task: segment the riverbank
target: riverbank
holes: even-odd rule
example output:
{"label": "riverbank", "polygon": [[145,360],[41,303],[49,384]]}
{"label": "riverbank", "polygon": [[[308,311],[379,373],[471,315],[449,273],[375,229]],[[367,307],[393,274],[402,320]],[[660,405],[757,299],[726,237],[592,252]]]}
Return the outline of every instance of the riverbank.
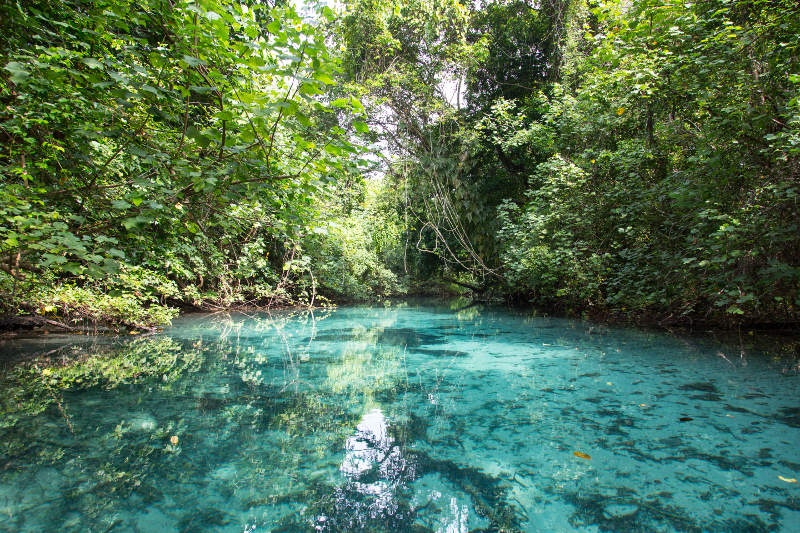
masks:
{"label": "riverbank", "polygon": [[[254,313],[292,309],[321,309],[342,306],[381,303],[385,305],[429,303],[447,304],[456,312],[478,306],[503,307],[537,316],[580,319],[596,324],[596,332],[608,327],[628,327],[688,334],[717,332],[726,336],[763,334],[794,337],[800,333],[800,323],[773,321],[721,320],[707,317],[685,316],[676,317],[671,314],[641,313],[627,313],[595,309],[571,312],[560,309],[545,309],[495,298],[474,298],[439,288],[435,294],[423,293],[371,302],[331,301],[321,297],[314,305],[294,301],[270,299],[225,304],[213,301],[188,302],[173,300],[160,304],[145,305],[128,302],[126,306],[98,305],[64,305],[46,314],[31,312],[14,316],[0,315],[0,339],[19,336],[32,336],[59,333],[82,335],[135,335],[157,332],[170,325],[174,319],[188,314],[230,312]],[[129,316],[123,314],[127,309]]]}

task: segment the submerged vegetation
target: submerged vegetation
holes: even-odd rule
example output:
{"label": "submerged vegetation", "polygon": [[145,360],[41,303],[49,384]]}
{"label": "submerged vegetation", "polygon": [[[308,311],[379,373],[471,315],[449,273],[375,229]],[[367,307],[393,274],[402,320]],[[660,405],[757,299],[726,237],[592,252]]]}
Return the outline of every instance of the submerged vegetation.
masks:
{"label": "submerged vegetation", "polygon": [[0,3],[0,313],[5,316],[34,315],[68,327],[109,323],[136,331],[168,323],[180,307],[217,308],[371,300],[423,291],[460,290],[565,312],[675,323],[796,323],[800,317],[800,253],[798,191],[800,173],[800,9],[796,1],[722,0],[692,3],[608,0],[389,1],[355,0],[339,12],[276,0],[33,1]]}
{"label": "submerged vegetation", "polygon": [[85,530],[195,531],[199,530],[432,532],[449,531],[791,531],[798,506],[796,446],[800,412],[796,405],[800,356],[796,341],[784,345],[764,336],[749,336],[732,343],[614,326],[598,336],[583,321],[544,317],[478,305],[466,311],[401,304],[393,306],[353,306],[332,310],[282,310],[269,313],[207,313],[182,317],[165,333],[130,337],[54,335],[5,341],[0,350],[0,501],[4,531]]}

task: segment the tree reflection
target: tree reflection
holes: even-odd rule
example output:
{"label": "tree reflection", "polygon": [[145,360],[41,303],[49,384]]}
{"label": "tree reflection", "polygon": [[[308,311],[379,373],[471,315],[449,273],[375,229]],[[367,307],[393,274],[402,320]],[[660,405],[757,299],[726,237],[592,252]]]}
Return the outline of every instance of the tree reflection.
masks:
{"label": "tree reflection", "polygon": [[[57,480],[41,490],[41,509],[52,529],[73,529],[63,517],[80,516],[81,529],[114,529],[109,517],[122,516],[130,530],[145,530],[154,516],[181,529],[210,530],[245,519],[259,529],[297,531],[462,531],[467,521],[467,502],[475,524],[514,525],[513,514],[501,515],[505,493],[493,478],[452,461],[434,457],[436,449],[416,444],[427,442],[429,418],[414,406],[425,405],[432,382],[418,372],[409,380],[405,357],[413,350],[441,341],[442,334],[418,331],[399,321],[396,311],[355,311],[344,320],[328,320],[330,313],[274,313],[270,315],[211,315],[178,320],[175,327],[152,337],[70,345],[27,359],[0,374],[2,421],[0,428],[0,486],[20,487],[9,508],[25,509],[27,488],[43,471]],[[488,518],[475,522],[475,512]]]}
{"label": "tree reflection", "polygon": [[54,403],[65,417],[68,424],[64,394],[97,387],[111,389],[123,384],[135,384],[156,377],[163,383],[174,382],[187,372],[196,371],[203,362],[203,351],[199,345],[186,345],[168,337],[149,337],[123,342],[67,344],[55,349],[29,355],[0,374],[0,386],[4,392],[0,401],[0,427],[11,427],[16,424],[20,416],[33,416],[41,413]]}
{"label": "tree reflection", "polygon": [[375,408],[366,413],[358,424],[355,433],[346,438],[344,458],[339,469],[347,481],[335,488],[329,507],[318,514],[315,520],[315,528],[319,531],[337,531],[376,530],[399,531],[406,530],[414,520],[414,513],[408,502],[408,488],[407,483],[417,478],[415,464],[404,456],[401,446],[390,436],[388,423],[384,414],[380,409]]}

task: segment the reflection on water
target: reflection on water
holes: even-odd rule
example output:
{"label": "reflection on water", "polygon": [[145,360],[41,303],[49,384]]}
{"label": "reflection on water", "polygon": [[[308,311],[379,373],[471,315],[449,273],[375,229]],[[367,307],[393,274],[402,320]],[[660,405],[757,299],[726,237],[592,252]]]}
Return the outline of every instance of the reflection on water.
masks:
{"label": "reflection on water", "polygon": [[345,445],[345,457],[340,470],[350,478],[356,480],[373,469],[376,465],[381,466],[390,454],[397,450],[396,446],[392,448],[393,439],[388,435],[388,429],[386,419],[380,409],[373,409],[363,416],[357,427],[356,434],[347,438]]}
{"label": "reflection on water", "polygon": [[395,531],[459,533],[473,531],[796,531],[800,520],[800,460],[795,449],[800,437],[800,383],[797,340],[755,346],[757,336],[744,335],[731,344],[707,338],[681,338],[641,331],[595,327],[581,322],[523,316],[479,307],[462,307],[455,311],[426,307],[395,307],[262,315],[202,315],[182,318],[165,334],[132,340],[56,337],[3,342],[0,352],[0,531],[251,531]]}

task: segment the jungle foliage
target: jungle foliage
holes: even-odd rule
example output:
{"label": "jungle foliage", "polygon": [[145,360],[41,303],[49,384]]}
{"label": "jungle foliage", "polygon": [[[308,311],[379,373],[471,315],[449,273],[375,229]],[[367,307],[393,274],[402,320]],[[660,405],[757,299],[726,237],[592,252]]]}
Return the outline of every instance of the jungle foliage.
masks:
{"label": "jungle foliage", "polygon": [[[356,12],[368,12],[380,38],[368,44],[397,43],[390,56],[371,54],[348,73],[354,78],[372,80],[366,101],[376,126],[404,147],[388,166],[388,178],[411,222],[406,228],[420,262],[432,252],[440,259],[427,270],[518,301],[567,312],[674,322],[710,321],[715,323],[796,322],[800,308],[800,252],[798,199],[800,119],[800,9],[796,2],[718,0],[694,3],[563,0],[536,2],[509,0],[475,3],[461,19],[459,32],[443,23],[425,2],[397,0],[392,5],[357,2]],[[426,43],[440,47],[438,78],[429,76],[432,54],[402,43]],[[428,6],[423,37],[406,35],[419,6]],[[460,81],[459,102],[441,93],[443,74]],[[417,86],[406,82],[411,71],[427,81],[417,93],[393,95],[386,87],[415,91]]]}
{"label": "jungle foliage", "polygon": [[800,10],[795,2],[747,2],[725,1],[671,4],[644,1],[572,5],[560,78],[542,101],[548,110],[542,120],[556,140],[550,158],[532,168],[524,201],[513,200],[503,205],[503,259],[511,286],[541,301],[582,308],[595,306],[620,313],[658,317],[661,321],[710,320],[721,322],[797,321],[800,302],[800,260],[797,191],[800,168],[798,145],[800,92],[800,45],[795,37],[800,29]]}
{"label": "jungle foliage", "polygon": [[0,173],[0,312],[105,319],[139,329],[170,320],[176,305],[219,307],[375,299],[429,288],[432,280],[558,311],[674,322],[797,322],[800,312],[800,254],[798,192],[800,141],[800,7],[792,0],[720,0],[692,3],[614,0],[499,0],[467,4],[456,0],[354,0],[337,13],[322,6],[313,17],[280,0],[4,1],[0,2]]}
{"label": "jungle foliage", "polygon": [[[327,286],[314,278],[312,245],[326,232],[331,215],[346,214],[333,195],[339,182],[358,190],[360,157],[355,135],[366,131],[361,103],[335,86],[340,63],[328,48],[325,33],[285,2],[210,0],[168,0],[35,1],[0,3],[1,20],[0,155],[0,285],[3,314],[29,312],[125,321],[139,327],[167,321],[172,312],[163,306],[168,303],[214,306],[312,301]],[[320,22],[332,21],[333,13],[326,7],[317,14]]]}

